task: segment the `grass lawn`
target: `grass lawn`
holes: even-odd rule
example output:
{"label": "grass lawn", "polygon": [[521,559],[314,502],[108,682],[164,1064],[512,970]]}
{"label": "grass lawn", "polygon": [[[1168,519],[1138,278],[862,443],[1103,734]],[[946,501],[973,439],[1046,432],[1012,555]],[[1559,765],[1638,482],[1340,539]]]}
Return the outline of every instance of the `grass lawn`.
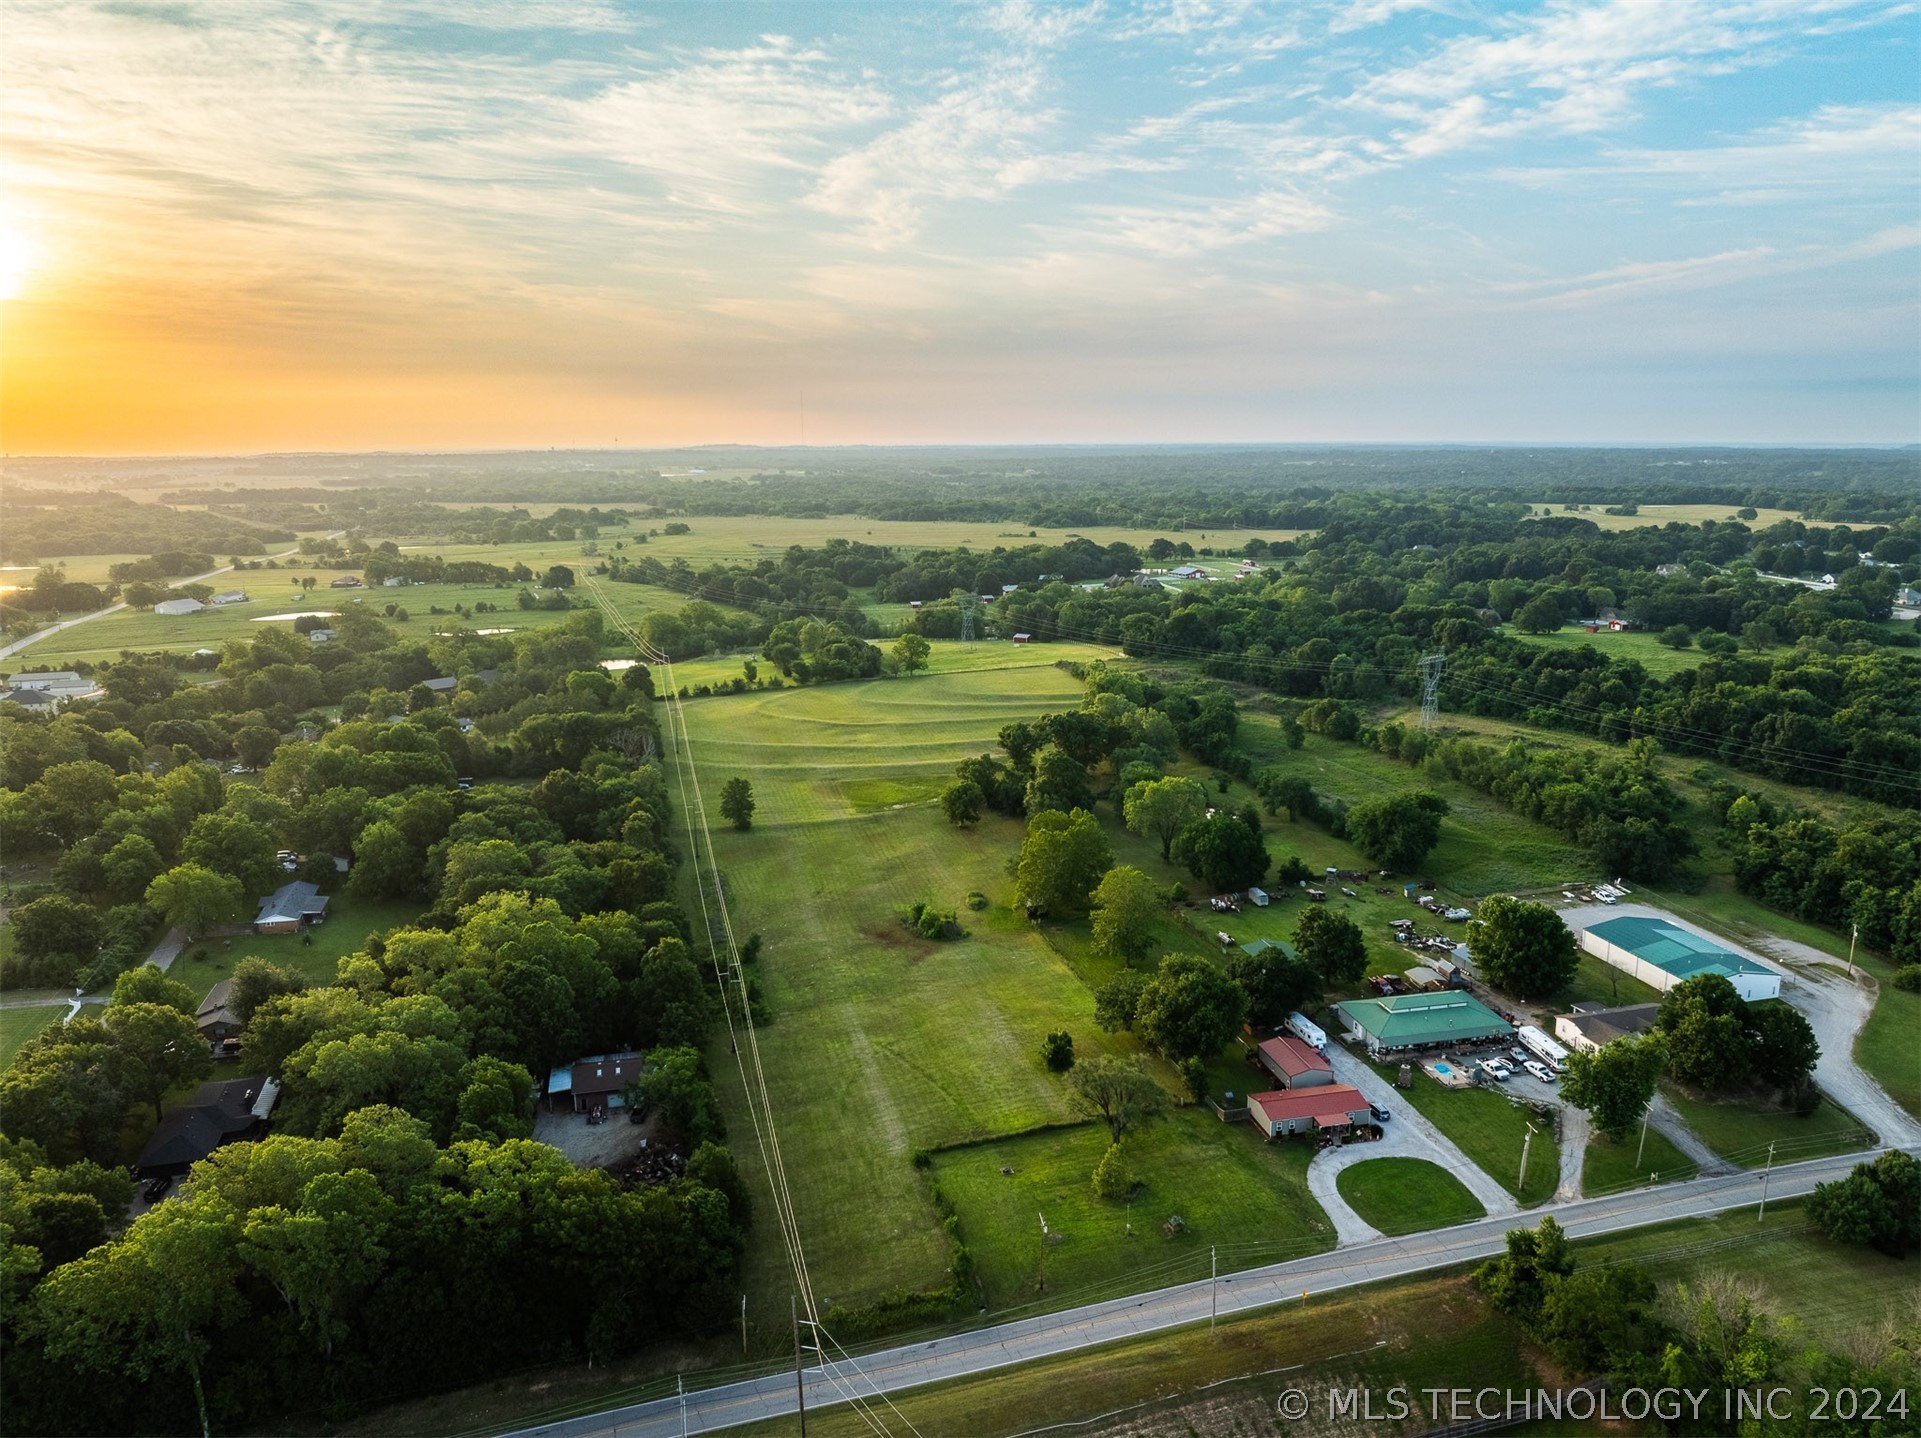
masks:
{"label": "grass lawn", "polygon": [[1337,1189],[1362,1219],[1390,1237],[1456,1225],[1486,1217],[1486,1209],[1454,1176],[1427,1160],[1393,1157],[1365,1161],[1344,1170],[1337,1176]]}
{"label": "grass lawn", "polygon": [[1857,1036],[1854,1051],[1857,1062],[1880,1083],[1887,1092],[1909,1112],[1921,1118],[1921,1044],[1916,1041],[1921,1032],[1921,995],[1895,989],[1889,977],[1881,974],[1879,995],[1870,1017]]}
{"label": "grass lawn", "polygon": [[29,1040],[41,1032],[67,1011],[64,1003],[52,1003],[43,1007],[0,1009],[0,1070],[9,1066],[20,1048]]}
{"label": "grass lawn", "polygon": [[1592,1197],[1643,1186],[1652,1181],[1669,1182],[1696,1177],[1696,1166],[1656,1129],[1649,1127],[1643,1147],[1639,1131],[1619,1145],[1596,1133],[1590,1138],[1585,1156],[1582,1179],[1582,1196]]}
{"label": "grass lawn", "polygon": [[[1222,1124],[1209,1110],[1189,1107],[1126,1137],[1123,1152],[1140,1185],[1129,1200],[1102,1200],[1093,1193],[1090,1176],[1109,1146],[1106,1127],[1092,1123],[934,1154],[933,1179],[958,1213],[960,1236],[974,1254],[985,1305],[992,1312],[1029,1303],[1064,1306],[1116,1292],[1206,1275],[1210,1246],[1219,1246],[1222,1271],[1324,1250],[1334,1243],[1333,1229],[1306,1190],[1305,1173],[1314,1151],[1310,1143],[1264,1143],[1247,1124]],[[1160,1226],[1176,1214],[1185,1228],[1170,1238]],[[1056,1240],[1043,1245],[1038,1222],[1043,1214]],[[1045,1288],[1039,1290],[1044,1248]]]}
{"label": "grass lawn", "polygon": [[1610,633],[1606,631],[1590,634],[1581,626],[1569,625],[1551,634],[1526,634],[1510,626],[1504,626],[1501,633],[1527,644],[1559,649],[1592,648],[1609,657],[1636,660],[1655,678],[1665,679],[1676,673],[1696,667],[1707,657],[1699,648],[1674,649],[1662,644],[1654,634],[1643,632]]}
{"label": "grass lawn", "polygon": [[[934,802],[960,758],[985,751],[1002,724],[1079,703],[1078,682],[1050,664],[723,696],[687,704],[686,714],[707,805],[714,806],[726,777],[750,776],[759,807],[750,833],[716,827],[713,838],[737,933],[765,935],[762,981],[774,1021],[759,1033],[764,1068],[777,1100],[783,1155],[816,1287],[822,1298],[857,1304],[896,1288],[943,1283],[950,1247],[910,1155],[918,1149],[1004,1135],[1071,1118],[1059,1080],[1044,1071],[1038,1044],[1049,1029],[1067,1028],[1084,1056],[1132,1045],[1101,1034],[1092,1021],[1092,995],[1034,927],[1009,909],[1005,861],[1019,843],[1020,824],[993,816],[967,832],[946,824]],[[751,1311],[783,1314],[790,1281],[774,1224],[756,1224],[747,1264]],[[959,908],[969,936],[953,943],[926,942],[904,930],[896,911],[919,898]],[[723,1047],[711,1055],[744,1168],[760,1166],[734,1060]],[[963,908],[970,889],[994,901],[981,913]]]}
{"label": "grass lawn", "polygon": [[[1531,1111],[1483,1088],[1447,1089],[1416,1068],[1412,1088],[1403,1095],[1472,1160],[1527,1207],[1546,1201],[1558,1186],[1559,1145],[1552,1132]],[[1517,1186],[1523,1145],[1530,1121],[1536,1130],[1528,1155],[1527,1184],[1524,1190]],[[1399,1066],[1382,1068],[1383,1076],[1393,1081]]]}
{"label": "grass lawn", "polygon": [[[422,906],[405,901],[372,902],[337,894],[332,897],[327,922],[306,932],[313,944],[304,946],[301,935],[239,935],[228,941],[212,939],[186,949],[169,968],[169,975],[189,985],[202,999],[215,984],[229,977],[240,959],[251,954],[302,973],[315,985],[333,984],[338,958],[364,949],[370,934],[406,925],[419,917]],[[208,957],[198,960],[193,955],[204,950]]]}
{"label": "grass lawn", "polygon": [[1802,1117],[1775,1105],[1734,1102],[1710,1102],[1691,1095],[1666,1082],[1662,1090],[1693,1133],[1723,1158],[1746,1168],[1762,1167],[1768,1160],[1769,1144],[1775,1144],[1774,1162],[1793,1162],[1860,1147],[1866,1134],[1854,1117],[1827,1100],[1811,1115]]}
{"label": "grass lawn", "polygon": [[1658,1003],[1661,995],[1654,988],[1585,952],[1580,950],[1575,974],[1567,989],[1556,997],[1554,1008],[1564,1013],[1577,1003],[1598,1004],[1611,1007]]}
{"label": "grass lawn", "polygon": [[[969,644],[939,639],[930,641],[929,668],[922,673],[905,677],[899,682],[914,683],[931,676],[989,669],[1001,670],[1053,666],[1064,660],[1088,662],[1098,659],[1117,660],[1120,651],[1091,644],[1061,642],[1016,646],[1001,640],[980,640]],[[728,683],[743,674],[743,660],[754,659],[760,679],[774,677],[778,671],[755,649],[680,661],[674,665],[676,684],[691,690],[695,685]],[[600,592],[613,600],[630,585],[600,584]],[[982,750],[996,748],[993,732],[982,735]],[[871,639],[885,651],[891,647],[891,638]],[[1078,708],[1078,697],[1062,706]]]}

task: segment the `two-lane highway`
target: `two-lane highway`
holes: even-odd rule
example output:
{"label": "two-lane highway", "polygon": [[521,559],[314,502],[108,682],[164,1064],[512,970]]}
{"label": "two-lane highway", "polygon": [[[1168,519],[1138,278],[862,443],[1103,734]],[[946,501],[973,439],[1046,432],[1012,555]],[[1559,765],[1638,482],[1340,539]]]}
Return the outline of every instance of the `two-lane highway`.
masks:
{"label": "two-lane highway", "polygon": [[[1317,1294],[1479,1261],[1503,1251],[1506,1232],[1549,1213],[1576,1239],[1654,1224],[1757,1206],[1762,1198],[1764,1175],[1749,1171],[1566,1204],[1520,1217],[1499,1217],[1453,1228],[1356,1245],[1221,1278],[1217,1287],[1204,1280],[862,1355],[857,1373],[844,1362],[831,1372],[810,1367],[805,1377],[809,1408],[845,1403],[849,1389],[874,1402],[874,1389],[892,1393],[1204,1321],[1215,1301],[1221,1316],[1273,1306]],[[706,1433],[795,1412],[796,1378],[790,1371],[691,1393],[684,1398],[685,1432]],[[513,1438],[616,1438],[674,1438],[683,1431],[682,1399],[671,1397],[523,1430]],[[1765,1179],[1769,1201],[1808,1195],[1817,1183],[1837,1180],[1872,1154],[1857,1151],[1775,1168]]]}

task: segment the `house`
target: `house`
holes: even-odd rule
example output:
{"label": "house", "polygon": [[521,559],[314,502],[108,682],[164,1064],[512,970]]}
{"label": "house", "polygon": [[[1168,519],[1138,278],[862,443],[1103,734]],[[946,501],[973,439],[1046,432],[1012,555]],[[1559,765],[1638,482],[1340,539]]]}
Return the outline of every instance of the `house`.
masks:
{"label": "house", "polygon": [[458,683],[457,677],[440,676],[419,682],[418,687],[425,688],[434,693],[439,694],[451,693],[456,687]]}
{"label": "house", "polygon": [[249,602],[249,596],[244,590],[234,590],[216,594],[211,601],[214,606],[227,606]]}
{"label": "house", "polygon": [[618,1108],[624,1105],[623,1091],[637,1081],[644,1071],[644,1054],[631,1051],[587,1057],[564,1069],[555,1069],[549,1078],[548,1091],[550,1102],[561,1093],[569,1095],[574,1113],[582,1113],[594,1108]]}
{"label": "house", "polygon": [[358,576],[350,575],[343,575],[330,581],[329,587],[335,589],[349,589],[362,587],[362,581]]}
{"label": "house", "polygon": [[255,1139],[263,1133],[281,1089],[278,1082],[262,1075],[200,1084],[190,1103],[168,1110],[133,1166],[143,1177],[178,1176],[227,1143]]}
{"label": "house", "polygon": [[1136,587],[1145,590],[1158,590],[1164,587],[1159,579],[1146,573],[1134,575],[1130,582]]}
{"label": "house", "polygon": [[1921,589],[1917,589],[1911,586],[1904,586],[1896,589],[1893,598],[1893,603],[1906,607],[1921,607]]}
{"label": "house", "polygon": [[1688,572],[1685,565],[1677,563],[1664,563],[1656,566],[1655,572],[1658,577],[1672,577],[1684,575]]}
{"label": "house", "polygon": [[311,644],[318,644],[330,642],[337,637],[337,631],[330,628],[318,628],[309,632],[308,637]]}
{"label": "house", "polygon": [[182,616],[197,613],[206,607],[201,601],[191,598],[178,598],[158,602],[153,607],[153,613],[157,615],[170,616]]}
{"label": "house", "polygon": [[1207,577],[1207,571],[1196,565],[1189,564],[1176,567],[1170,571],[1170,577],[1185,580],[1202,579]]}
{"label": "house", "polygon": [[1330,1060],[1296,1035],[1283,1033],[1265,1041],[1257,1047],[1258,1062],[1286,1089],[1332,1086],[1335,1080]]}
{"label": "house", "polygon": [[1821,583],[1832,588],[1836,583],[1836,579],[1834,574],[1830,573],[1824,573],[1821,578]]}
{"label": "house", "polygon": [[1371,1104],[1359,1090],[1349,1085],[1331,1084],[1286,1091],[1249,1095],[1248,1104],[1250,1119],[1271,1139],[1298,1134],[1322,1132],[1341,1133],[1354,1126],[1372,1124],[1373,1117]]}
{"label": "house", "polygon": [[1011,594],[1017,592],[1020,586],[1017,584],[1004,584],[1001,588],[1002,595]]}
{"label": "house", "polygon": [[37,712],[54,712],[62,702],[58,696],[40,689],[8,687],[0,694],[0,698]]}
{"label": "house", "polygon": [[1727,979],[1746,1002],[1779,997],[1783,977],[1779,972],[1668,921],[1652,917],[1624,916],[1600,922],[1579,932],[1580,948],[1664,993],[1679,982],[1713,973]]}
{"label": "house", "polygon": [[243,1026],[230,1007],[232,980],[228,978],[214,985],[200,1005],[195,1016],[196,1026],[203,1037],[211,1043],[220,1043],[237,1036]]}
{"label": "house", "polygon": [[1615,1040],[1644,1033],[1651,1029],[1658,1014],[1659,1004],[1644,1004],[1613,1008],[1576,1004],[1570,1013],[1557,1016],[1555,1020],[1555,1035],[1572,1051],[1594,1053]]}
{"label": "house", "polygon": [[325,920],[330,899],[319,894],[316,884],[303,881],[292,881],[260,900],[258,912],[252,928],[258,934],[273,934],[293,933]]}

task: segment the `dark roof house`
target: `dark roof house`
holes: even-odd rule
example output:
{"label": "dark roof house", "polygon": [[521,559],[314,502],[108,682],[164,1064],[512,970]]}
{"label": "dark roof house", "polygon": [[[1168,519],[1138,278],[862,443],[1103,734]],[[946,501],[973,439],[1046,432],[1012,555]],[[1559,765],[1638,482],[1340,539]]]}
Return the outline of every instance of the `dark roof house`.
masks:
{"label": "dark roof house", "polygon": [[179,1175],[226,1143],[256,1138],[262,1133],[280,1092],[279,1083],[262,1075],[201,1084],[190,1103],[167,1111],[134,1165],[144,1176]]}
{"label": "dark roof house", "polygon": [[569,1089],[574,1110],[580,1112],[595,1106],[620,1107],[622,1091],[640,1078],[644,1070],[644,1054],[636,1051],[588,1057],[572,1065]]}
{"label": "dark roof house", "polygon": [[319,895],[316,884],[303,881],[292,881],[259,901],[259,911],[254,922],[256,933],[287,933],[323,921],[327,914],[329,898]]}
{"label": "dark roof house", "polygon": [[202,1036],[212,1042],[219,1042],[234,1037],[240,1032],[242,1025],[229,1006],[233,981],[229,978],[214,985],[196,1011],[196,1025]]}

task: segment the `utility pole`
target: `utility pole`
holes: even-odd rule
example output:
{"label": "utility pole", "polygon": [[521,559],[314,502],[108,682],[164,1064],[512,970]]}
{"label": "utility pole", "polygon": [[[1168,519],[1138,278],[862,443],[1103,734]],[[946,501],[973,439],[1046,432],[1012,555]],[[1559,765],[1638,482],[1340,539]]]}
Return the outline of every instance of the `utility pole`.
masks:
{"label": "utility pole", "polygon": [[1769,1147],[1766,1166],[1764,1170],[1763,1185],[1759,1209],[1757,1215],[1757,1224],[1764,1219],[1769,1177],[1771,1173],[1771,1165],[1775,1147],[1775,1142],[1770,1142]]}
{"label": "utility pole", "polygon": [[1039,1291],[1045,1292],[1045,1259],[1049,1234],[1047,1222],[1043,1213],[1039,1213],[1041,1240],[1039,1260]]}
{"label": "utility pole", "polygon": [[806,1428],[804,1373],[797,1310],[797,1300],[790,1295],[790,1310],[793,1325],[792,1329],[795,1357],[799,1423],[801,1438],[805,1436]]}
{"label": "utility pole", "polygon": [[1529,1123],[1524,1139],[1523,1152],[1521,1158],[1517,1188],[1522,1195],[1525,1190],[1525,1182],[1532,1136],[1537,1132],[1533,1125]]}
{"label": "utility pole", "polygon": [[1218,1273],[1217,1248],[1211,1244],[1210,1249],[1210,1331],[1215,1327],[1217,1316],[1217,1289]]}
{"label": "utility pole", "polygon": [[1639,1145],[1637,1149],[1636,1171],[1639,1171],[1644,1153],[1647,1128],[1653,1100],[1652,1095],[1644,1108]]}
{"label": "utility pole", "polygon": [[747,1306],[747,1297],[744,1292],[741,1297],[741,1329],[743,1349],[743,1357],[747,1355],[748,1343]]}
{"label": "utility pole", "polygon": [[679,1411],[681,1438],[687,1438],[687,1418],[683,1378],[677,1374],[677,1396],[679,1404]]}
{"label": "utility pole", "polygon": [[1848,959],[1848,970],[1850,979],[1853,980],[1855,976],[1855,965],[1854,961],[1856,944],[1858,940],[1858,924],[1853,924],[1851,930],[1850,949]]}

